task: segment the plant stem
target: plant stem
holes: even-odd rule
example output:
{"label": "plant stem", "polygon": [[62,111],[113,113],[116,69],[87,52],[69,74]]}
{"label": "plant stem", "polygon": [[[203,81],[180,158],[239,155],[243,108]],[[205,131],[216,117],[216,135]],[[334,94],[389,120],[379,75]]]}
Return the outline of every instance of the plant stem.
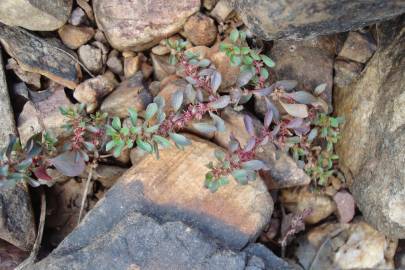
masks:
{"label": "plant stem", "polygon": [[29,257],[14,269],[16,270],[21,270],[32,265],[35,262],[42,240],[44,228],[46,215],[46,198],[45,193],[43,188],[41,186],[40,190],[41,204],[41,210],[38,228],[37,232],[37,236],[32,250]]}
{"label": "plant stem", "polygon": [[90,169],[88,177],[86,183],[84,191],[82,195],[81,207],[80,208],[78,219],[78,226],[80,223],[81,219],[86,201],[87,197],[88,190],[89,188],[93,173],[93,169],[95,168],[97,164],[96,161],[92,161],[94,162],[90,165]]}

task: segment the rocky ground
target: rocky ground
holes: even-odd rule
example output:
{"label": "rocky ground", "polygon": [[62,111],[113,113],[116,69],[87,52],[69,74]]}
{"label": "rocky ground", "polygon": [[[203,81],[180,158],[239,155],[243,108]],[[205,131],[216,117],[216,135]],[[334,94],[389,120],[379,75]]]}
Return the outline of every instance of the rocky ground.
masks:
{"label": "rocky ground", "polygon": [[[212,160],[214,151],[226,148],[231,133],[243,144],[249,144],[250,133],[245,115],[252,116],[252,130],[262,130],[268,116],[268,103],[257,94],[242,108],[230,106],[218,112],[226,131],[203,132],[194,125],[188,125],[181,129],[192,144],[183,150],[173,148],[162,150],[158,159],[137,148],[125,149],[115,157],[107,156],[94,168],[89,166],[77,176],[59,174],[57,164],[43,173],[49,180],[38,187],[23,182],[0,189],[0,270],[14,269],[40,247],[37,258],[21,269],[333,269],[388,269],[405,268],[405,90],[405,35],[405,2],[376,0],[372,3],[341,1],[156,0],[152,1],[92,0],[1,0],[0,6],[0,148],[8,146],[10,134],[18,134],[22,144],[28,144],[32,135],[46,131],[63,141],[68,137],[63,127],[67,120],[58,109],[84,103],[87,113],[101,112],[121,118],[124,126],[128,125],[129,107],[142,113],[158,96],[169,104],[178,91],[186,93],[190,80],[179,73],[179,63],[173,63],[178,47],[169,45],[181,40],[187,41],[181,51],[196,53],[200,64],[207,58],[222,79],[217,88],[221,96],[233,95],[246,74],[223,49],[222,44],[232,41],[235,28],[248,35],[244,45],[267,56],[276,64],[258,78],[268,77],[261,88],[272,86],[319,95],[317,101],[329,115],[344,117],[344,124],[335,126],[339,138],[332,153],[340,158],[330,161],[331,174],[319,175],[310,174],[292,147],[284,152],[275,141],[262,146],[255,155],[271,169],[261,171],[257,179],[242,186],[233,180],[213,193],[204,186],[208,163]],[[289,108],[282,104],[282,118],[288,117]],[[320,144],[314,151],[319,154],[327,145]],[[42,226],[44,230],[41,244],[37,243]],[[85,217],[78,226],[83,205]],[[205,115],[202,120],[214,121]]]}

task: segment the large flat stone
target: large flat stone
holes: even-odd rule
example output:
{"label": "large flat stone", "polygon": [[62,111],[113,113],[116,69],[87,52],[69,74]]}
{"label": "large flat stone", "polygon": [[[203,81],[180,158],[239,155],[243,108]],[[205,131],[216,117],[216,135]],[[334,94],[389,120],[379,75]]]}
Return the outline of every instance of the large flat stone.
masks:
{"label": "large flat stone", "polygon": [[255,35],[265,39],[272,40],[283,38],[294,39],[310,38],[321,35],[342,32],[363,27],[385,19],[388,19],[405,12],[405,2],[401,0],[392,0],[388,1],[384,0],[363,1],[341,0],[305,0],[297,1],[275,0],[271,1],[265,0],[232,0],[233,5],[240,13],[242,18],[245,23]]}
{"label": "large flat stone", "polygon": [[345,88],[335,88],[335,106],[337,114],[345,117],[346,121],[341,131],[342,138],[337,146],[341,164],[351,185],[351,190],[358,206],[362,212],[368,223],[387,235],[396,238],[405,238],[405,147],[405,94],[404,90],[405,54],[405,28],[404,15],[396,20],[382,24],[378,28],[380,42],[378,50],[369,61],[365,69],[358,80]]}

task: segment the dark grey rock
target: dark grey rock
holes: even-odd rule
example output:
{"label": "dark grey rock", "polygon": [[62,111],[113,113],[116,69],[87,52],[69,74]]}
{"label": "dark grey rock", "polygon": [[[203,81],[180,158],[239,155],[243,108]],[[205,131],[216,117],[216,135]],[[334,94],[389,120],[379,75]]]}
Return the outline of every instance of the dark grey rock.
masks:
{"label": "dark grey rock", "polygon": [[3,239],[17,247],[28,252],[34,243],[36,232],[33,212],[27,186],[24,182],[7,189],[4,188],[0,190],[0,238]]}
{"label": "dark grey rock", "polygon": [[[0,238],[5,240],[18,247],[24,250],[29,250],[35,240],[35,226],[29,193],[26,184],[22,184],[9,189],[0,189]],[[9,95],[5,78],[1,48],[0,50],[0,149],[7,146],[9,138],[9,134],[16,134],[15,122],[12,108],[11,107]]]}
{"label": "dark grey rock", "polygon": [[358,78],[364,66],[363,64],[351,61],[340,60],[336,60],[334,64],[334,69],[335,73],[334,78],[334,84],[335,84],[340,87],[344,87],[347,86],[357,78]]}
{"label": "dark grey rock", "polygon": [[[326,90],[322,94],[324,98],[328,103],[331,110],[332,104],[333,69],[337,39],[336,35],[330,36],[324,36],[301,41],[291,41],[281,40],[275,41],[271,53],[271,58],[275,61],[276,65],[274,69],[276,80],[295,80],[298,82],[297,89],[311,92],[319,85],[325,83],[327,84]],[[255,106],[255,111],[263,117],[267,109],[264,99],[256,99]]]}
{"label": "dark grey rock", "polygon": [[[78,270],[85,269],[114,270],[135,269],[249,269],[245,266],[254,266],[258,269],[291,269],[287,263],[278,258],[270,251],[259,245],[253,245],[241,251],[224,248],[218,240],[207,237],[200,231],[178,221],[166,221],[165,212],[153,212],[153,206],[145,204],[136,211],[135,207],[131,207],[126,204],[127,197],[121,195],[124,187],[116,185],[96,207],[88,214],[80,225],[45,259],[33,266],[30,270],[46,269],[51,270],[73,269]],[[143,191],[139,189],[139,195]]]}
{"label": "dark grey rock", "polygon": [[377,51],[369,61],[360,78],[355,82],[346,87],[335,89],[335,106],[337,114],[345,117],[346,121],[341,131],[342,138],[337,146],[341,166],[344,171],[352,193],[358,206],[367,222],[386,235],[395,238],[405,238],[405,217],[404,213],[405,205],[405,109],[404,75],[405,71],[405,15],[395,20],[379,25],[378,30],[380,43]]}
{"label": "dark grey rock", "polygon": [[41,74],[69,88],[74,89],[77,85],[79,79],[79,75],[77,61],[70,55],[62,51],[64,50],[49,42],[37,37],[18,27],[10,27],[0,23],[0,41],[7,53],[15,59],[21,68],[25,71]]}
{"label": "dark grey rock", "polygon": [[385,19],[388,19],[405,12],[405,2],[401,0],[371,0],[363,1],[341,0],[305,0],[297,1],[275,0],[271,1],[265,0],[232,0],[233,5],[240,13],[244,22],[256,36],[269,40],[284,38],[293,39],[305,38],[357,29]]}

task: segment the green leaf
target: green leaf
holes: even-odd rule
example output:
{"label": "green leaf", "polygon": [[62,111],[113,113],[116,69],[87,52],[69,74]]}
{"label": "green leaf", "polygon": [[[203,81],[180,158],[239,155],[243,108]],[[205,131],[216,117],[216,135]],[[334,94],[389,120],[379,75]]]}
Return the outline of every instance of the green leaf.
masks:
{"label": "green leaf", "polygon": [[128,139],[126,142],[126,146],[128,149],[132,149],[134,145],[134,141],[132,139]]}
{"label": "green leaf", "polygon": [[215,126],[217,131],[221,132],[225,132],[226,128],[225,127],[225,123],[223,119],[217,115],[211,112],[209,112],[210,117],[213,119]]}
{"label": "green leaf", "polygon": [[115,130],[119,131],[121,128],[121,121],[119,117],[114,117],[112,122],[112,126]]}
{"label": "green leaf", "polygon": [[149,127],[144,130],[146,133],[152,133],[157,132],[160,126],[159,124],[157,125],[156,125]]}
{"label": "green leaf", "polygon": [[280,101],[280,103],[282,106],[286,111],[286,112],[292,116],[300,118],[306,118],[308,115],[308,107],[304,104],[291,104]]}
{"label": "green leaf", "polygon": [[230,58],[232,64],[236,66],[239,66],[241,63],[241,58],[240,56],[232,55]]}
{"label": "green leaf", "polygon": [[130,120],[132,124],[132,125],[136,126],[138,117],[138,114],[136,110],[132,108],[129,108],[128,111]]}
{"label": "green leaf", "polygon": [[8,164],[4,164],[6,165],[0,166],[0,176],[6,177],[8,174],[9,165]]}
{"label": "green leaf", "polygon": [[242,167],[247,170],[251,170],[255,171],[260,170],[269,170],[269,168],[263,161],[259,160],[251,160],[242,163]]}
{"label": "green leaf", "polygon": [[169,135],[172,140],[177,144],[175,145],[186,146],[191,144],[191,141],[184,136],[180,134],[169,132]]}
{"label": "green leaf", "polygon": [[33,160],[29,158],[29,159],[24,160],[19,163],[16,167],[17,171],[21,171],[20,172],[27,170],[30,165],[31,167],[32,161]]}
{"label": "green leaf", "polygon": [[223,51],[221,52],[225,51],[231,47],[231,44],[224,43],[220,43],[219,49],[221,50],[219,51]]}
{"label": "green leaf", "polygon": [[234,54],[239,55],[240,55],[241,50],[240,49],[239,47],[235,46],[234,45],[233,50]]}
{"label": "green leaf", "polygon": [[238,39],[239,37],[239,31],[236,29],[234,29],[230,34],[230,40],[235,43]]}
{"label": "green leaf", "polygon": [[120,129],[120,133],[125,136],[128,136],[129,134],[129,128],[128,127],[124,127]]}
{"label": "green leaf", "polygon": [[248,180],[248,178],[247,171],[243,169],[237,169],[232,172],[232,176],[241,184],[247,184]]}
{"label": "green leaf", "polygon": [[253,58],[249,56],[244,56],[243,59],[243,63],[246,65],[252,65],[253,63]]}
{"label": "green leaf", "polygon": [[248,47],[242,47],[241,50],[241,54],[244,55],[248,54],[250,52],[250,48]]}
{"label": "green leaf", "polygon": [[145,113],[145,121],[149,121],[156,113],[158,111],[158,107],[156,103],[150,103],[147,107]]}
{"label": "green leaf", "polygon": [[268,69],[262,68],[261,68],[260,72],[260,76],[265,80],[267,80],[269,76],[269,74],[267,70]]}
{"label": "green leaf", "polygon": [[229,105],[230,101],[230,96],[227,95],[219,97],[217,100],[216,100],[212,102],[209,104],[211,108],[216,109],[222,109]]}
{"label": "green leaf", "polygon": [[229,179],[226,177],[222,177],[217,180],[219,187],[224,186],[228,184],[229,184]]}
{"label": "green leaf", "polygon": [[163,137],[158,135],[153,135],[153,140],[163,147],[166,148],[170,147],[171,145],[170,141]]}
{"label": "green leaf", "polygon": [[209,133],[214,132],[216,131],[216,127],[210,124],[206,123],[193,123],[192,126],[198,131],[204,133]]}
{"label": "green leaf", "polygon": [[331,117],[330,119],[330,123],[331,127],[337,128],[339,125],[339,121],[335,118]]}
{"label": "green leaf", "polygon": [[204,68],[204,67],[208,67],[211,63],[210,60],[206,59],[201,59],[203,60],[200,60],[198,64],[200,68],[201,67]]}
{"label": "green leaf", "polygon": [[130,134],[135,134],[133,135],[141,133],[142,129],[141,127],[132,127],[128,130],[132,133]]}
{"label": "green leaf", "polygon": [[177,90],[172,96],[172,101],[171,99],[172,104],[171,104],[174,111],[177,112],[180,108],[183,102],[184,95],[182,90]]}
{"label": "green leaf", "polygon": [[109,152],[114,146],[115,148],[115,144],[116,145],[114,141],[112,140],[113,141],[109,141],[106,145],[106,151]]}
{"label": "green leaf", "polygon": [[83,143],[85,147],[88,151],[92,152],[96,150],[96,148],[94,144],[90,142],[83,142]]}
{"label": "green leaf", "polygon": [[138,147],[144,151],[149,153],[153,153],[153,149],[152,145],[147,142],[142,140],[139,138],[137,138],[136,142]]}
{"label": "green leaf", "polygon": [[177,60],[175,55],[174,54],[170,54],[169,59],[169,64],[172,65],[176,65],[177,64]]}
{"label": "green leaf", "polygon": [[271,68],[275,67],[275,65],[274,61],[267,56],[265,55],[260,55],[261,58],[266,65]]}
{"label": "green leaf", "polygon": [[225,153],[222,151],[217,149],[217,150],[214,151],[214,154],[216,158],[220,161],[223,161],[225,158]]}
{"label": "green leaf", "polygon": [[119,141],[119,142],[114,149],[113,154],[114,157],[117,158],[120,156],[125,146],[125,142],[123,141]]}
{"label": "green leaf", "polygon": [[250,56],[256,61],[260,61],[261,59],[259,54],[252,50],[250,52]]}
{"label": "green leaf", "polygon": [[219,186],[219,185],[218,181],[206,181],[206,186],[210,191],[214,193],[215,192],[218,190]]}

